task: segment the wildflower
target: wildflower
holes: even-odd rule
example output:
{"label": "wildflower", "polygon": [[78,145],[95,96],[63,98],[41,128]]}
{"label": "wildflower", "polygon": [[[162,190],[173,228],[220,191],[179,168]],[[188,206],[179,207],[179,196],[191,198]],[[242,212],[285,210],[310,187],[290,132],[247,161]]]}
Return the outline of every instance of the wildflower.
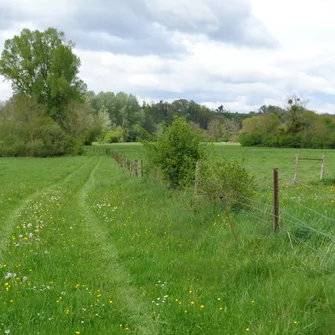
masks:
{"label": "wildflower", "polygon": [[66,315],[69,315],[70,314],[70,310],[68,308],[66,311]]}
{"label": "wildflower", "polygon": [[248,328],[246,328],[246,331],[249,332],[251,330]]}
{"label": "wildflower", "polygon": [[191,290],[189,292],[191,295],[193,291]]}
{"label": "wildflower", "polygon": [[256,302],[253,300],[251,300],[251,303],[254,304]]}
{"label": "wildflower", "polygon": [[223,307],[218,308],[220,309],[221,312],[223,309]]}
{"label": "wildflower", "polygon": [[12,299],[11,298],[10,303],[13,303],[15,301]]}
{"label": "wildflower", "polygon": [[218,301],[222,301],[221,300],[220,296],[219,298],[217,298]]}
{"label": "wildflower", "polygon": [[200,307],[202,310],[205,306],[204,305],[200,305]]}
{"label": "wildflower", "polygon": [[194,301],[190,301],[192,302],[189,304],[194,305]]}
{"label": "wildflower", "polygon": [[129,328],[127,327],[124,329],[127,331],[129,331]]}
{"label": "wildflower", "polygon": [[110,305],[111,304],[114,302],[111,300],[108,301]]}
{"label": "wildflower", "polygon": [[8,329],[9,330],[5,330],[4,333],[7,334],[5,335],[10,334],[11,331]]}
{"label": "wildflower", "polygon": [[76,335],[80,335],[80,331],[76,331],[75,333]]}
{"label": "wildflower", "polygon": [[296,325],[299,323],[295,320],[293,323]]}

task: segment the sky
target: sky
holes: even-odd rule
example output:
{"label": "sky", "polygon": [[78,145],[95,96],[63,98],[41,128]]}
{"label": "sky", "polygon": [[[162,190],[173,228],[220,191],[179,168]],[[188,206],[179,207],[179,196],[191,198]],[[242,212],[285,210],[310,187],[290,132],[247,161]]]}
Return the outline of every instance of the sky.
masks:
{"label": "sky", "polygon": [[[234,112],[258,111],[259,106],[271,104],[285,107],[288,96],[295,94],[308,103],[309,108],[319,113],[335,113],[335,21],[333,15],[335,8],[334,0],[183,0],[60,0],[56,1],[36,0],[0,0],[0,52],[2,52],[5,40],[20,34],[23,28],[43,30],[53,27],[63,31],[68,39],[76,43],[74,51],[81,59],[80,77],[87,83],[88,89],[96,92],[107,91],[133,93],[141,101],[170,101],[183,98],[201,103],[213,108],[223,105],[227,109]],[[12,93],[10,83],[0,76],[0,100],[7,100]]]}

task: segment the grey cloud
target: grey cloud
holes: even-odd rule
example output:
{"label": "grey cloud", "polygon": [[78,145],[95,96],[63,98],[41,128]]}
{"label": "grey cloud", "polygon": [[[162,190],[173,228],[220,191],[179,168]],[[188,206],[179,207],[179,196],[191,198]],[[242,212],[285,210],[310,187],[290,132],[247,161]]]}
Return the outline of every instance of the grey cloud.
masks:
{"label": "grey cloud", "polygon": [[[177,5],[169,0],[129,0],[125,1],[113,0],[97,0],[83,3],[79,0],[73,0],[72,5],[76,8],[68,14],[64,9],[64,14],[59,20],[59,16],[45,16],[42,9],[30,13],[31,17],[25,16],[26,14],[8,3],[0,5],[0,29],[8,28],[11,22],[19,22],[32,21],[41,29],[51,26],[64,30],[67,36],[76,42],[79,48],[94,50],[99,50],[136,55],[150,54],[167,55],[176,55],[186,51],[185,47],[175,39],[177,34],[196,35],[203,35],[212,40],[239,45],[272,47],[275,43],[262,24],[252,16],[249,0],[237,0],[230,2],[211,0],[179,0]],[[31,5],[34,6],[34,0],[31,0]],[[103,35],[110,38],[99,38]]]}

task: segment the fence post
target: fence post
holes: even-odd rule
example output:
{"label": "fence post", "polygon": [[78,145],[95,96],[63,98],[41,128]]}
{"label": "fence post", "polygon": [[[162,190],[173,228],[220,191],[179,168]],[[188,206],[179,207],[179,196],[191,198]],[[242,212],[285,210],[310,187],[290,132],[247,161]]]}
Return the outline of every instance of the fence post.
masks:
{"label": "fence post", "polygon": [[324,177],[325,163],[325,158],[326,158],[324,154],[322,157],[321,171],[320,174],[320,179],[321,181]]}
{"label": "fence post", "polygon": [[197,196],[199,183],[200,172],[201,162],[199,161],[196,162],[195,177],[194,194],[196,196]]}
{"label": "fence post", "polygon": [[133,174],[136,178],[138,176],[137,161],[138,160],[134,160],[133,163]]}
{"label": "fence post", "polygon": [[274,231],[276,232],[279,228],[279,199],[278,195],[279,191],[278,182],[278,168],[274,168],[273,170],[274,184]]}
{"label": "fence post", "polygon": [[141,177],[145,176],[144,175],[144,169],[143,160],[140,161],[141,169]]}
{"label": "fence post", "polygon": [[294,183],[296,183],[298,174],[299,159],[299,155],[296,155],[296,161],[295,170],[294,179]]}

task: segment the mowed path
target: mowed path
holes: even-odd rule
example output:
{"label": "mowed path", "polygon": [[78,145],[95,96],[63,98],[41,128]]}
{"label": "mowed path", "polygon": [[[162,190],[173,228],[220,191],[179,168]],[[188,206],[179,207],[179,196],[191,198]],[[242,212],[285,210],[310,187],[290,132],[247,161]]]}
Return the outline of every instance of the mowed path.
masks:
{"label": "mowed path", "polygon": [[101,168],[109,167],[111,179],[118,166],[108,156],[91,156],[58,182],[32,194],[20,202],[15,210],[1,223],[0,248],[0,277],[3,281],[0,296],[0,333],[15,334],[115,334],[123,333],[144,334],[159,334],[158,324],[149,317],[149,307],[133,284],[130,275],[119,261],[117,250],[105,224],[95,215],[93,209],[94,199],[90,199],[88,195],[96,187],[95,178]]}

